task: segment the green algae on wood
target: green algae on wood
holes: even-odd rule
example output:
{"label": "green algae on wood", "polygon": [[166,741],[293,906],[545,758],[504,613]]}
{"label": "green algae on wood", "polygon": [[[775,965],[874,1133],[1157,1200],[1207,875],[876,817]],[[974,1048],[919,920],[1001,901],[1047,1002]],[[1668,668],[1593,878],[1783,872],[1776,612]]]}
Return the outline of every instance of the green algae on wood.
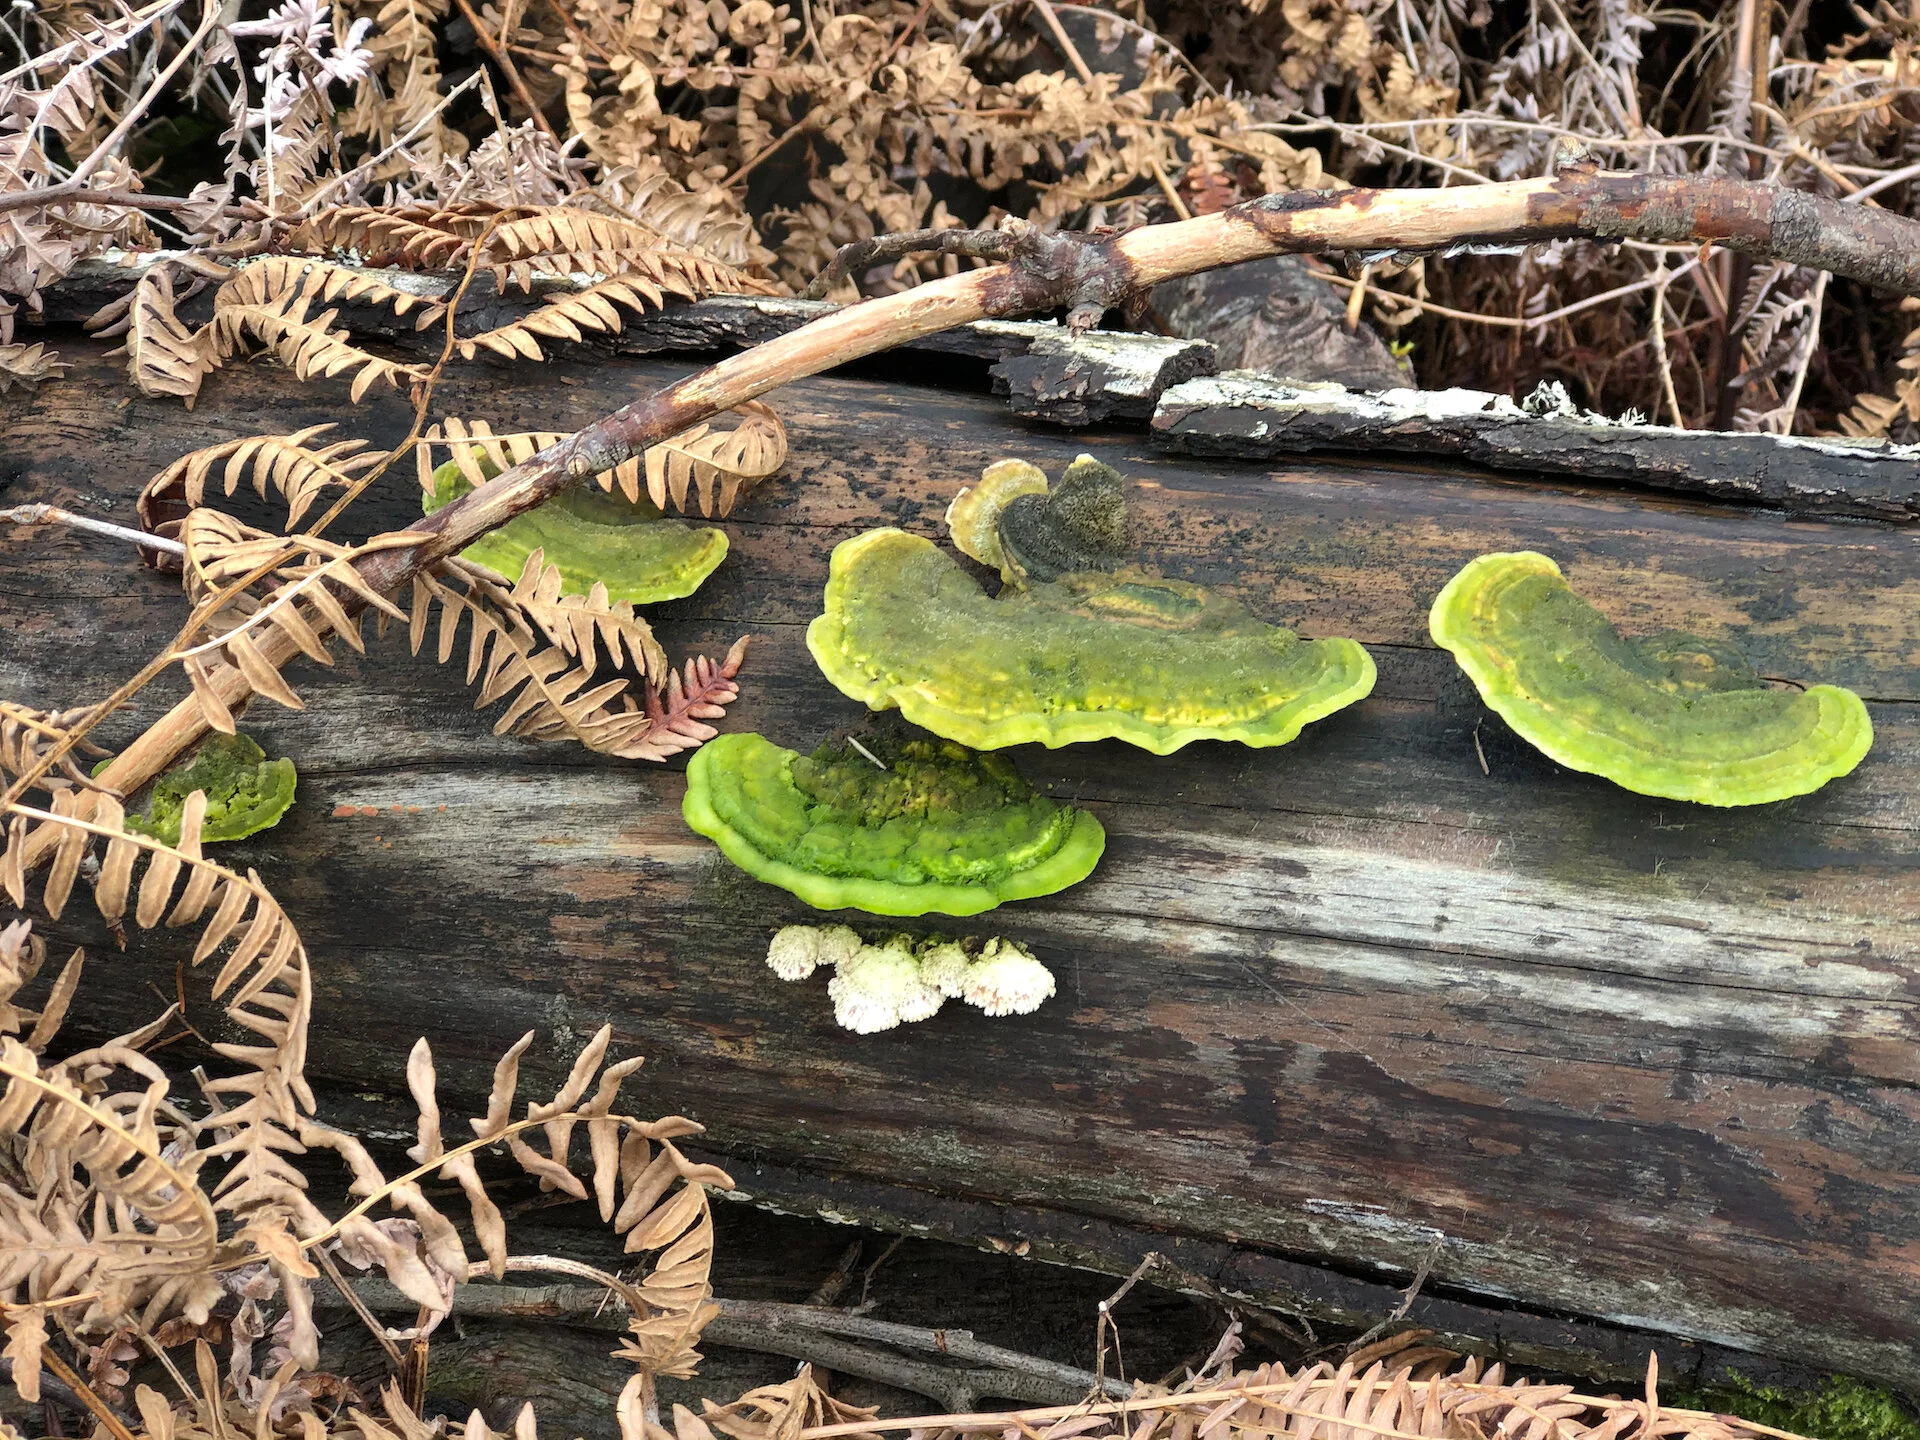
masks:
{"label": "green algae on wood", "polygon": [[[559,567],[567,593],[587,593],[596,581],[605,585],[609,599],[647,605],[692,595],[727,555],[728,541],[723,531],[669,518],[644,498],[633,502],[586,485],[575,486],[463,549],[461,557],[515,578],[534,549],[544,549],[547,562]],[[431,513],[474,487],[452,459],[433,471],[434,494],[423,498],[424,510]],[[480,465],[488,477],[499,472],[490,459],[480,456]]]}
{"label": "green algae on wood", "polygon": [[1037,794],[1003,756],[978,755],[951,743],[920,739],[876,750],[886,770],[851,746],[822,748],[809,757],[777,746],[755,733],[731,733],[709,740],[690,761],[683,814],[691,828],[713,840],[743,870],[821,909],[855,908],[883,915],[975,915],[1007,901],[1053,894],[1087,877],[1104,850],[1104,831],[1096,817]]}
{"label": "green algae on wood", "polygon": [[1375,666],[1363,647],[1349,639],[1304,640],[1285,628],[1265,624],[1239,603],[1193,585],[1134,570],[1070,574],[987,597],[954,558],[924,539],[888,527],[841,542],[832,556],[824,613],[808,627],[808,646],[827,677],[842,691],[876,709],[898,707],[908,721],[978,750],[1038,741],[1051,747],[1114,737],[1163,755],[1201,738],[1273,747],[1294,740],[1304,725],[1366,697],[1374,684]]}
{"label": "green algae on wood", "polygon": [[1675,632],[1624,639],[1600,612],[1572,591],[1551,558],[1532,552],[1486,554],[1469,563],[1442,589],[1430,612],[1433,639],[1453,654],[1487,703],[1517,733],[1562,766],[1603,776],[1636,793],[1725,807],[1764,804],[1811,792],[1854,768],[1872,745],[1872,725],[1862,700],[1850,691],[1825,684],[1794,692],[1771,687],[1729,648]]}
{"label": "green algae on wood", "polygon": [[287,758],[267,759],[260,745],[244,734],[210,736],[190,760],[166,772],[153,783],[146,814],[126,816],[127,831],[148,835],[169,845],[179,844],[182,817],[187,799],[196,790],[205,791],[208,805],[199,838],[204,842],[234,841],[275,825],[294,801],[297,777],[293,762]]}

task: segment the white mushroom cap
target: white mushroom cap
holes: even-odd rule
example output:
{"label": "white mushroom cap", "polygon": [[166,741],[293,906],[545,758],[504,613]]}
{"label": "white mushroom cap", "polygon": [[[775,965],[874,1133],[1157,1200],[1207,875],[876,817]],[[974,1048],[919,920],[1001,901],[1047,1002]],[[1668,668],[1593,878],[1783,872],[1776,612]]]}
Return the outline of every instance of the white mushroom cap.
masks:
{"label": "white mushroom cap", "polygon": [[767,964],[782,980],[797,981],[807,978],[820,964],[820,931],[813,927],[801,925],[790,925],[779,930],[773,937],[767,953]]}
{"label": "white mushroom cap", "polygon": [[1015,942],[994,938],[986,943],[979,958],[969,966],[964,979],[961,998],[993,1016],[1030,1013],[1056,993],[1055,979],[1051,972],[1029,952]]}
{"label": "white mushroom cap", "polygon": [[841,963],[829,988],[838,1023],[854,1033],[874,1033],[902,1023],[925,1019],[935,1013],[946,998],[923,980],[920,966],[907,937],[898,937],[882,946],[862,948],[855,956]]}
{"label": "white mushroom cap", "polygon": [[958,942],[945,941],[930,945],[920,953],[920,961],[923,978],[927,984],[945,997],[958,998],[963,992],[965,976],[972,961]]}
{"label": "white mushroom cap", "polygon": [[768,966],[784,980],[797,981],[806,978],[821,966],[833,967],[857,953],[863,946],[856,932],[845,926],[820,928],[802,925],[790,925],[777,932],[770,943],[767,959]]}

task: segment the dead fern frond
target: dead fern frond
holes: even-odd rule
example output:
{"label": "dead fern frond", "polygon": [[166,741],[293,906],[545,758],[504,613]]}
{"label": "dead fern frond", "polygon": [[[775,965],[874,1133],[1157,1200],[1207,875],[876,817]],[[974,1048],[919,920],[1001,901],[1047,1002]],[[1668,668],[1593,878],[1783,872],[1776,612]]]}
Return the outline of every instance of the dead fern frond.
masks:
{"label": "dead fern frond", "polygon": [[18,919],[0,927],[0,1034],[15,1035],[31,1027],[23,1044],[30,1053],[40,1055],[59,1030],[76,989],[84,963],[83,951],[76,949],[67,961],[39,1012],[14,1004],[15,995],[38,976],[46,957],[45,943],[33,933],[31,920]]}
{"label": "dead fern frond", "polygon": [[353,373],[349,396],[356,404],[377,381],[384,380],[400,389],[402,382],[425,378],[419,368],[385,360],[348,343],[345,332],[332,329],[337,309],[309,317],[312,305],[338,295],[381,300],[405,311],[395,296],[412,305],[418,299],[369,280],[374,289],[351,291],[337,277],[354,273],[311,262],[305,272],[294,269],[301,261],[250,267],[216,292],[214,317],[206,332],[214,354],[221,360],[242,352],[249,337],[262,343],[300,379]]}
{"label": "dead fern frond", "polygon": [[[18,909],[35,897],[52,919],[61,916],[82,873],[89,875],[96,910],[112,926],[129,914],[141,928],[199,926],[192,965],[226,952],[212,989],[229,1022],[265,1043],[215,1043],[214,1051],[242,1068],[208,1085],[209,1093],[246,1097],[219,1114],[220,1144],[158,1148],[150,1129],[165,1095],[165,1076],[122,1044],[109,1063],[148,1078],[147,1096],[134,1105],[118,1093],[94,1103],[131,1123],[76,1159],[113,1165],[114,1184],[152,1186],[152,1195],[113,1204],[96,1167],[92,1186],[110,1203],[51,1213],[39,1201],[0,1186],[0,1234],[20,1243],[0,1247],[0,1286],[27,1286],[31,1300],[78,1292],[78,1267],[98,1264],[88,1247],[100,1248],[113,1264],[129,1254],[141,1269],[94,1276],[102,1291],[95,1310],[114,1314],[139,1301],[153,1324],[172,1308],[200,1318],[221,1289],[211,1266],[215,1210],[239,1215],[256,1234],[293,1222],[312,1232],[325,1223],[301,1195],[305,1182],[282,1156],[298,1148],[288,1129],[315,1103],[303,1075],[311,986],[304,947],[290,920],[255,875],[242,876],[201,858],[199,837],[207,800],[197,791],[187,800],[177,847],[126,831],[120,802],[102,792],[73,790],[54,795],[50,809],[9,806],[5,850],[0,852],[0,887]],[[53,1086],[44,1068],[31,1080],[9,1037],[5,1071],[14,1081],[0,1102],[0,1120],[25,1121],[27,1100]],[[228,1162],[210,1200],[197,1181],[201,1166],[215,1160]],[[315,1353],[311,1325],[291,1338],[296,1355]],[[100,1051],[68,1060],[68,1070],[84,1076]],[[267,1253],[285,1285],[297,1287],[301,1277]],[[163,1240],[181,1253],[154,1255]],[[30,1057],[33,1037],[18,1049]],[[48,1024],[44,1010],[35,1035]]]}
{"label": "dead fern frond", "polygon": [[376,549],[406,547],[423,538],[413,532],[393,532],[353,548],[306,536],[281,537],[256,530],[221,512],[205,507],[191,511],[179,529],[186,550],[183,580],[196,606],[267,565],[276,588],[264,600],[244,589],[203,619],[203,627],[216,632],[216,638],[176,651],[210,727],[234,734],[234,719],[211,682],[208,666],[220,658],[239,669],[255,692],[291,709],[305,705],[259,646],[268,629],[279,631],[298,651],[321,664],[333,663],[326,639],[330,631],[364,654],[358,616],[350,616],[335,586],[391,619],[406,620],[405,613],[368,585],[353,562]]}
{"label": "dead fern frond", "polygon": [[498,225],[489,239],[481,263],[491,268],[502,291],[511,283],[529,291],[535,271],[564,274],[578,272],[641,281],[690,299],[709,294],[773,294],[773,287],[691,248],[666,239],[659,232],[623,218],[566,207],[544,207]]}
{"label": "dead fern frond", "polygon": [[417,305],[421,312],[415,319],[415,330],[425,330],[441,317],[445,308],[442,302],[418,296],[392,286],[365,271],[297,256],[267,256],[244,267],[216,291],[215,306],[271,306],[293,294],[303,294],[310,303],[327,304],[358,302],[390,307],[400,317]]}
{"label": "dead fern frond", "polygon": [[330,421],[286,435],[253,436],[190,452],[151,477],[138,498],[137,508],[144,529],[163,536],[177,536],[186,510],[201,507],[214,466],[226,462],[218,480],[227,496],[233,496],[242,480],[250,477],[253,490],[264,500],[272,492],[284,497],[288,507],[286,528],[291,530],[327,488],[350,489],[356,475],[379,464],[385,453],[367,450],[365,441],[354,436],[316,446],[309,443],[335,427]]}
{"label": "dead fern frond", "polygon": [[595,583],[586,595],[566,594],[560,568],[546,564],[543,550],[535,548],[510,590],[496,596],[497,601],[518,610],[563,653],[590,667],[595,663],[596,646],[605,649],[608,664],[618,670],[629,663],[652,684],[671,677],[665,654],[645,620],[637,615],[631,602],[610,602],[605,584]]}
{"label": "dead fern frond", "polygon": [[544,307],[506,325],[457,341],[457,348],[464,359],[472,359],[480,348],[506,357],[539,360],[544,357],[535,337],[581,342],[587,333],[619,333],[623,324],[619,308],[623,305],[639,314],[664,305],[664,290],[641,276],[625,276],[600,282],[581,291],[550,296]]}
{"label": "dead fern frond", "polygon": [[[565,432],[512,432],[495,435],[484,420],[469,422],[450,416],[443,424],[430,427],[415,452],[418,476],[424,497],[435,494],[433,450],[444,449],[446,457],[457,462],[461,476],[476,488],[491,478],[568,437]],[[593,477],[604,491],[620,490],[630,502],[639,499],[643,464],[641,457],[631,457],[617,466]]]}
{"label": "dead fern frond", "polygon": [[[60,712],[45,712],[0,700],[0,781],[15,779],[38,768],[41,754],[59,744],[69,730],[91,716],[92,707],[82,707]],[[65,788],[69,785],[92,786],[92,781],[69,753],[60,759],[59,774],[43,777],[37,787],[51,790]],[[83,739],[78,747],[80,753],[97,758],[110,752]]]}
{"label": "dead fern frond", "polygon": [[56,353],[48,350],[42,342],[0,344],[0,394],[4,394],[17,385],[32,389],[45,380],[58,378],[60,372],[70,368],[68,362],[61,361]]}
{"label": "dead fern frond", "polygon": [[738,698],[738,686],[733,681],[744,660],[750,637],[738,639],[723,660],[717,663],[704,655],[686,661],[684,683],[681,676],[669,670],[663,694],[648,692],[645,705],[654,725],[645,737],[646,751],[634,757],[659,760],[701,745],[719,732],[704,720],[724,718],[726,706]]}
{"label": "dead fern frond", "polygon": [[123,345],[108,354],[126,354],[130,378],[140,393],[151,396],[177,396],[191,410],[204,377],[219,363],[206,329],[192,331],[174,315],[175,300],[168,268],[161,265],[141,276],[132,294]]}
{"label": "dead fern frond", "polygon": [[689,487],[698,493],[702,515],[728,515],[742,493],[779,469],[787,457],[787,434],[776,412],[762,402],[750,401],[733,412],[740,422],[732,431],[716,431],[706,422],[648,449],[645,456],[649,495],[655,505],[685,510]]}
{"label": "dead fern frond", "polygon": [[467,684],[478,682],[476,710],[507,700],[507,707],[495,722],[494,733],[543,740],[571,740],[600,753],[625,756],[644,739],[653,722],[643,709],[609,709],[612,702],[628,693],[629,679],[619,676],[596,683],[592,657],[579,661],[557,645],[545,644],[515,609],[503,612],[490,603],[489,585],[475,580],[464,593],[443,582],[445,576],[462,573],[448,568],[439,576],[415,576],[409,634],[412,651],[418,655],[434,606],[439,605],[438,659],[443,664],[451,657],[462,618],[469,622]]}

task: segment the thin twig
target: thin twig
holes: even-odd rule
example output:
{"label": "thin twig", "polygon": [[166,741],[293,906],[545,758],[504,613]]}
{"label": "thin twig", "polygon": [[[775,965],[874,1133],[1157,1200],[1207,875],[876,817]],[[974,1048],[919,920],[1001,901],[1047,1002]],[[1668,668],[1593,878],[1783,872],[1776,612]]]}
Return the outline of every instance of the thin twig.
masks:
{"label": "thin twig", "polygon": [[63,524],[80,530],[130,542],[140,547],[183,557],[187,550],[183,542],[101,520],[44,503],[28,503],[0,509],[0,521],[23,525],[42,524]]}
{"label": "thin twig", "polygon": [[954,228],[897,232],[843,245],[827,268],[810,283],[803,298],[821,300],[854,271],[863,271],[880,263],[918,253],[955,254],[1003,262],[1013,253],[1014,232]]}
{"label": "thin twig", "polygon": [[501,43],[497,43],[468,0],[454,0],[455,5],[474,31],[478,42],[502,72],[514,95],[528,112],[535,126],[550,138],[558,138]]}
{"label": "thin twig", "polygon": [[1039,13],[1052,35],[1062,55],[1070,62],[1084,84],[1091,89],[1095,84],[1094,74],[1061,24],[1049,0],[1030,0],[1033,9]]}

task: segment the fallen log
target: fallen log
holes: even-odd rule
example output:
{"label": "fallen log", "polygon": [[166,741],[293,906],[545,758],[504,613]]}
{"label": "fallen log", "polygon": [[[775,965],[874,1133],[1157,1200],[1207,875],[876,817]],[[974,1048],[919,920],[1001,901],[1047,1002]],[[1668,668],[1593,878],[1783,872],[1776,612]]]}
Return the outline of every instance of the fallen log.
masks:
{"label": "fallen log", "polygon": [[[1794,1358],[1903,1384],[1920,1371],[1920,1018],[1914,950],[1920,938],[1920,564],[1905,533],[1643,493],[1512,480],[1412,463],[1208,461],[1158,452],[1140,430],[1016,428],[986,395],[824,377],[786,392],[794,458],[728,522],[734,556],[696,596],[658,609],[673,654],[757,636],[730,725],[804,747],[865,718],[821,678],[802,645],[835,542],[879,523],[936,535],[950,497],[990,460],[1017,453],[1052,471],[1089,449],[1127,473],[1144,550],[1173,575],[1223,588],[1278,622],[1365,641],[1381,667],[1374,697],[1272,752],[1200,743],[1160,761],[1111,744],[1016,752],[1027,777],[1096,811],[1113,839],[1091,882],[968,927],[1023,940],[1060,975],[1060,996],[1017,1022],[955,1011],[872,1038],[835,1029],[821,984],[780,985],[761,963],[770,931],[811,912],[733,869],[679,820],[680,773],[493,737],[455,672],[408,659],[397,641],[302,680],[307,712],[252,711],[246,724],[301,767],[301,801],[283,824],[228,852],[259,869],[303,927],[318,986],[310,1072],[336,1104],[397,1080],[414,1037],[431,1037],[448,1097],[483,1095],[493,1056],[531,1024],[560,1050],[610,1018],[621,1046],[650,1056],[635,1103],[702,1119],[755,1200],[1123,1271],[1157,1247],[1209,1282],[1311,1315],[1378,1316],[1431,1257],[1414,1321],[1492,1335],[1531,1365],[1587,1360],[1626,1379],[1653,1338],[1683,1374],[1732,1351]],[[1431,596],[1474,553],[1543,548],[1629,630],[1685,623],[1739,643],[1766,675],[1844,683],[1870,698],[1879,742],[1856,773],[1805,799],[1743,813],[1646,800],[1557,768],[1502,732],[1424,629]],[[101,346],[62,338],[69,378],[4,400],[6,499],[125,517],[145,477],[191,447],[333,419],[390,444],[412,418],[391,395],[346,412],[336,394],[251,366],[214,375],[196,412],[133,396]],[[0,694],[47,707],[91,698],[174,632],[179,595],[108,542],[39,528],[1,535]],[[594,362],[448,379],[443,409],[508,427],[580,423],[683,372],[663,361]],[[134,935],[128,957],[89,974],[87,1024],[103,1032],[174,984],[165,937]],[[355,523],[398,529],[416,512],[399,476]],[[159,688],[104,738],[120,745],[181,688]],[[189,987],[195,1025],[217,1014]]]}

